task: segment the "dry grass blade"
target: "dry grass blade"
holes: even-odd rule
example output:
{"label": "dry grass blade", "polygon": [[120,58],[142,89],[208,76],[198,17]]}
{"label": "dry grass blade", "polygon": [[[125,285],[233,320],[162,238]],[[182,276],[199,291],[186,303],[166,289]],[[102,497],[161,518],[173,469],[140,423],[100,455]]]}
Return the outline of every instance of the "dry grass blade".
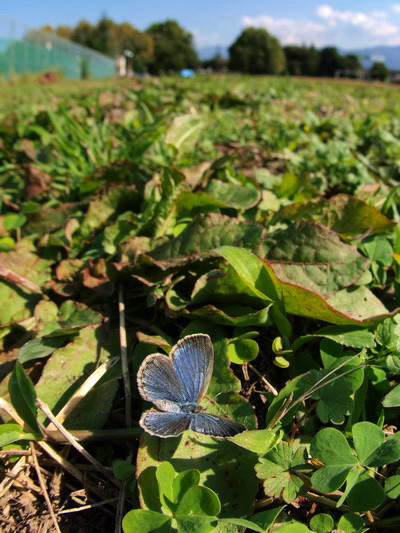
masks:
{"label": "dry grass blade", "polygon": [[15,410],[13,406],[3,398],[1,396],[0,399],[0,411],[2,411],[6,414],[27,431],[31,431],[31,429],[26,427],[25,423]]}
{"label": "dry grass blade", "polygon": [[68,442],[82,455],[100,472],[116,486],[119,487],[119,484],[115,478],[111,475],[109,473],[101,463],[100,463],[88,452],[80,444],[63,425],[58,422],[53,414],[50,410],[48,406],[38,398],[36,400],[36,404],[43,412],[55,426],[65,437]]}
{"label": "dry grass blade", "polygon": [[123,288],[120,284],[119,291],[119,298],[118,302],[119,310],[119,319],[120,325],[119,329],[120,333],[120,348],[122,371],[124,387],[125,403],[125,413],[126,427],[132,427],[131,400],[131,387],[127,351],[127,339],[125,321],[125,306],[123,296]]}
{"label": "dry grass blade", "polygon": [[33,443],[30,443],[30,447],[33,461],[39,481],[45,501],[52,519],[55,529],[59,533],[61,533],[55,513],[50,500],[45,481],[41,472],[38,462],[35,449]]}
{"label": "dry grass blade", "polygon": [[[118,360],[118,358],[112,358],[105,362],[96,369],[85,381],[78,389],[55,417],[58,422],[62,424],[65,420],[72,412],[77,405],[90,391],[94,386],[106,373]],[[55,426],[52,422],[47,426],[46,430],[54,430]]]}
{"label": "dry grass blade", "polygon": [[[125,417],[126,427],[129,428],[132,426],[131,403],[131,387],[129,369],[127,351],[127,340],[125,320],[125,306],[123,296],[123,288],[121,284],[119,287],[119,298],[118,300],[120,329],[120,346],[121,362],[124,386],[125,404]],[[121,533],[122,529],[122,518],[124,510],[126,482],[124,481],[122,484],[119,495],[116,515],[115,528],[115,533]],[[131,462],[132,458],[132,451],[128,455],[127,461]]]}
{"label": "dry grass blade", "polygon": [[[39,441],[38,444],[52,459],[70,474],[78,480],[85,488],[88,483],[88,477],[84,474],[67,460],[56,452],[53,448],[43,441]],[[101,498],[104,499],[104,491],[100,489],[95,486],[93,486],[85,490],[90,490]]]}
{"label": "dry grass blade", "polygon": [[26,457],[24,456],[19,459],[18,461],[8,473],[7,478],[6,476],[0,484],[0,497],[2,497],[11,487],[21,471],[25,468],[26,464]]}
{"label": "dry grass blade", "polygon": [[41,295],[42,291],[40,287],[36,284],[13,271],[3,266],[0,266],[0,277],[6,279],[7,281],[22,287],[30,292]]}
{"label": "dry grass blade", "polygon": [[265,385],[270,392],[275,396],[279,395],[278,394],[278,392],[276,388],[271,384],[269,382],[254,366],[249,363],[248,362],[248,367],[258,376]]}
{"label": "dry grass blade", "polygon": [[117,502],[117,498],[113,498],[111,499],[110,499],[95,503],[86,505],[82,505],[81,507],[77,507],[63,510],[58,512],[58,515],[67,514],[88,510],[105,505],[111,503]]}

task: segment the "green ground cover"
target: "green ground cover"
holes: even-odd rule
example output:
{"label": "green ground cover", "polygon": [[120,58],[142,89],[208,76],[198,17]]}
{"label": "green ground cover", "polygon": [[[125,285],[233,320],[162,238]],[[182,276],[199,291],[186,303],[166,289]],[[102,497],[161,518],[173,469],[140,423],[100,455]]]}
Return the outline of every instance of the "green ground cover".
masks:
{"label": "green ground cover", "polygon": [[[346,532],[399,528],[400,442],[397,430],[400,401],[400,291],[399,177],[400,173],[400,104],[398,88],[383,85],[276,78],[223,76],[185,80],[170,78],[135,81],[0,87],[0,380],[1,411],[0,442],[5,472],[23,466],[31,454],[38,453],[62,531],[76,530],[77,522],[62,511],[77,505],[70,494],[85,487],[89,503],[111,502],[81,513],[108,531],[123,518],[123,532],[168,531],[269,531],[293,532],[342,530]],[[214,343],[214,371],[208,392],[207,411],[223,414],[245,425],[248,430],[228,440],[186,432],[178,438],[159,439],[143,432],[137,425],[145,406],[136,387],[136,372],[148,353],[168,353],[179,338],[192,333],[207,333]],[[28,503],[8,505],[10,524],[24,517],[33,529],[37,518],[52,520],[41,493]],[[37,403],[45,402],[68,431],[100,462],[90,466],[76,449],[68,450],[65,439]],[[58,459],[57,452],[65,455],[66,473],[56,489],[51,485]],[[18,501],[20,490],[15,485],[0,493],[2,506]],[[128,373],[119,357],[124,351],[123,318],[126,322]],[[35,468],[31,467],[31,483],[39,484]]]}

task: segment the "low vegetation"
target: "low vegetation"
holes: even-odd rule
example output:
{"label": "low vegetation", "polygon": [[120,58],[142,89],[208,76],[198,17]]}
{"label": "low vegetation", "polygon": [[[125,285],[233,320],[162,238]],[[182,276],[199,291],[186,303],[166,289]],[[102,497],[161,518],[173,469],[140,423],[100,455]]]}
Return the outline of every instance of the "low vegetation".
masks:
{"label": "low vegetation", "polygon": [[[1,408],[0,445],[3,469],[0,493],[4,527],[17,531],[37,531],[43,524],[66,531],[111,531],[122,523],[124,533],[154,531],[257,531],[302,532],[392,530],[399,529],[400,439],[397,431],[400,401],[399,235],[400,111],[397,89],[378,86],[231,76],[182,80],[173,78],[42,88],[35,93],[15,89],[0,110],[0,270]],[[137,425],[145,406],[136,387],[136,372],[148,353],[167,353],[180,337],[202,332],[211,336],[215,354],[214,371],[205,401],[208,412],[228,416],[248,429],[229,440],[185,432],[181,437],[162,439],[145,434]]]}

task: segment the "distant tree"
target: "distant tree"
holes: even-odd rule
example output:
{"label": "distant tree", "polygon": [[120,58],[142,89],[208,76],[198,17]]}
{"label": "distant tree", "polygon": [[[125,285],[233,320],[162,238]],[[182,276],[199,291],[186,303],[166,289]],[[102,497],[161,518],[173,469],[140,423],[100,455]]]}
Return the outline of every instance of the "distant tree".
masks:
{"label": "distant tree", "polygon": [[85,20],[81,20],[74,28],[71,35],[71,40],[77,43],[90,48],[94,48],[94,39],[93,41],[94,33],[94,27],[90,23]]}
{"label": "distant tree", "polygon": [[147,33],[139,31],[130,24],[126,22],[114,25],[110,32],[109,55],[116,56],[122,54],[127,50],[133,52],[133,62],[134,70],[138,71],[142,71],[146,69],[146,66],[153,57],[154,45],[152,37]]}
{"label": "distant tree", "polygon": [[60,25],[55,29],[55,33],[59,36],[66,39],[71,39],[72,34],[73,30],[73,27],[66,25]]}
{"label": "distant tree", "polygon": [[344,60],[343,56],[341,56],[336,47],[326,47],[321,50],[319,60],[318,73],[320,76],[333,77],[338,69],[344,69]]}
{"label": "distant tree", "polygon": [[218,54],[213,57],[209,59],[205,60],[202,61],[202,67],[206,68],[210,68],[215,72],[221,72],[227,70],[228,66],[228,59],[227,59],[223,57],[219,54]]}
{"label": "distant tree", "polygon": [[348,54],[343,57],[343,67],[344,69],[353,70],[358,70],[362,69],[362,66],[358,55],[354,54]]}
{"label": "distant tree", "polygon": [[114,21],[106,17],[102,17],[93,28],[92,39],[92,48],[93,48],[103,54],[112,56],[115,55],[115,51],[112,48],[112,41],[113,31],[116,25]]}
{"label": "distant tree", "polygon": [[305,63],[305,70],[304,74],[310,76],[317,76],[318,74],[318,70],[320,58],[320,50],[318,50],[313,46],[308,47],[308,51]]}
{"label": "distant tree", "polygon": [[149,63],[149,68],[151,72],[155,73],[173,71],[175,72],[185,68],[197,68],[199,64],[197,53],[194,48],[192,34],[186,31],[174,20],[166,20],[165,22],[157,23],[150,26],[145,32],[151,36],[154,42],[154,50],[153,57]]}
{"label": "distant tree", "polygon": [[285,56],[282,48],[278,40],[264,29],[249,27],[243,31],[229,49],[229,66],[231,70],[252,74],[278,74],[283,72],[285,67]]}
{"label": "distant tree", "polygon": [[370,72],[372,79],[382,81],[388,80],[387,79],[389,75],[389,70],[383,62],[374,62],[370,70]]}
{"label": "distant tree", "polygon": [[94,26],[84,20],[80,21],[71,34],[71,40],[100,52],[111,57],[123,54],[125,50],[130,50],[133,54],[133,62],[135,69],[142,70],[151,58],[153,53],[153,40],[148,34],[140,31],[135,28],[130,24],[126,22],[118,24],[108,18],[104,17]]}
{"label": "distant tree", "polygon": [[286,68],[288,73],[292,75],[316,76],[318,74],[319,52],[314,47],[298,46],[289,45],[284,47],[284,51],[286,59]]}
{"label": "distant tree", "polygon": [[37,29],[32,30],[25,35],[34,34],[37,32],[49,32],[57,35],[63,38],[70,39],[72,34],[73,28],[69,26],[63,25],[61,25],[57,27],[53,27],[49,24],[46,24]]}

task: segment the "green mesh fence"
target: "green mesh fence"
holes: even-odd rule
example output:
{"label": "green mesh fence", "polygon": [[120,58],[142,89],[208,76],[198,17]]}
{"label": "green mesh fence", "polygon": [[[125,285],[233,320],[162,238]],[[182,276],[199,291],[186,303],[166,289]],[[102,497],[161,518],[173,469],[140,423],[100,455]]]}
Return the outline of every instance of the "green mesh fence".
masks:
{"label": "green mesh fence", "polygon": [[50,32],[33,30],[16,21],[0,15],[0,75],[6,79],[14,75],[20,75],[26,73],[39,73],[49,71],[58,72],[69,78],[78,79],[88,77],[101,79],[110,76],[114,76],[116,72],[114,60],[104,55],[60,37]]}

